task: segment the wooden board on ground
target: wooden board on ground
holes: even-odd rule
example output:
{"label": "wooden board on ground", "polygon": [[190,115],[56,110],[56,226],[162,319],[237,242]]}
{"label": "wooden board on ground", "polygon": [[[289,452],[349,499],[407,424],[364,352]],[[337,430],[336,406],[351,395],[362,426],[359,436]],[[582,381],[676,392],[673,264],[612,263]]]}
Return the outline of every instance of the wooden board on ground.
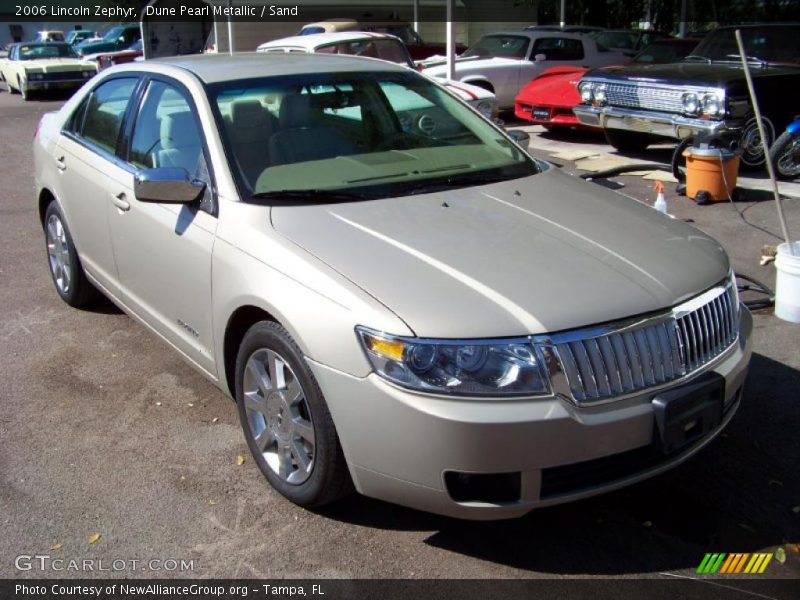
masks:
{"label": "wooden board on ground", "polygon": [[628,159],[610,156],[603,156],[595,158],[590,158],[577,161],[575,165],[577,169],[593,172],[598,172],[635,163]]}
{"label": "wooden board on ground", "polygon": [[667,171],[661,170],[654,170],[643,176],[643,179],[652,180],[656,180],[664,182],[668,182],[677,183],[678,180],[671,173]]}
{"label": "wooden board on ground", "polygon": [[590,157],[601,156],[595,151],[580,149],[568,149],[548,154],[551,157],[562,160],[576,161]]}

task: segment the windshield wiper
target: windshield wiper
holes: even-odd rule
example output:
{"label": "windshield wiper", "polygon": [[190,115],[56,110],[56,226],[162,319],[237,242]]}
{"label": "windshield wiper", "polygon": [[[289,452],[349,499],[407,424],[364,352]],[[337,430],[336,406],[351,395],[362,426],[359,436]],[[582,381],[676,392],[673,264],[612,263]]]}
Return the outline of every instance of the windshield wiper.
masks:
{"label": "windshield wiper", "polygon": [[378,196],[373,195],[337,190],[315,189],[291,189],[289,190],[277,190],[262,192],[258,192],[251,195],[251,199],[262,200],[269,200],[322,201],[348,201],[373,199]]}

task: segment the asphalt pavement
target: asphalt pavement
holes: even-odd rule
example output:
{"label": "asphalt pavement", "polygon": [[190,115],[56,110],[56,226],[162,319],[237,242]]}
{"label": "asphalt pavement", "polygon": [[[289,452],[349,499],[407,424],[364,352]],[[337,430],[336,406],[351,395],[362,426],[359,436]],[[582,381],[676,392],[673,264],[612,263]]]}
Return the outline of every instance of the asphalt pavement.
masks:
{"label": "asphalt pavement", "polygon": [[[63,98],[26,102],[4,91],[0,93],[0,308],[0,516],[0,578],[80,576],[397,578],[692,577],[706,552],[785,552],[785,563],[775,558],[762,576],[730,576],[722,583],[734,590],[740,577],[797,578],[800,574],[800,441],[800,326],[781,322],[767,310],[755,314],[754,354],[743,406],[725,433],[695,458],[667,474],[623,490],[584,501],[537,511],[515,521],[474,523],[440,517],[357,496],[316,513],[296,507],[271,490],[249,456],[233,403],[188,366],[168,347],[107,302],[79,311],[59,301],[49,275],[33,187],[31,144],[36,122],[44,112],[60,108]],[[779,242],[774,204],[760,192],[736,202],[701,207],[667,189],[670,212],[718,238],[730,253],[736,269],[773,285],[774,266],[758,266],[761,245]],[[19,570],[19,557],[38,554],[68,560],[143,561],[119,571],[89,573],[37,568]],[[654,200],[651,183],[633,176],[600,182],[638,199]],[[800,239],[800,199],[787,202],[790,225]],[[571,148],[587,141],[584,135],[548,136]],[[573,163],[560,161],[560,168],[577,173]]]}

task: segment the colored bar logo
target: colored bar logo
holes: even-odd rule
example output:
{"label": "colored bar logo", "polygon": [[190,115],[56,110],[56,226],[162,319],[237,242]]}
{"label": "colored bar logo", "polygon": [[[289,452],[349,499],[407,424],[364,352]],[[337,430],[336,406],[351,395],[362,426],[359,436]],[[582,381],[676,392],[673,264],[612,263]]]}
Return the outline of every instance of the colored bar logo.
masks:
{"label": "colored bar logo", "polygon": [[707,553],[695,572],[702,574],[736,574],[740,573],[753,574],[759,574],[764,573],[773,556],[773,553],[733,553],[729,554],[723,553]]}

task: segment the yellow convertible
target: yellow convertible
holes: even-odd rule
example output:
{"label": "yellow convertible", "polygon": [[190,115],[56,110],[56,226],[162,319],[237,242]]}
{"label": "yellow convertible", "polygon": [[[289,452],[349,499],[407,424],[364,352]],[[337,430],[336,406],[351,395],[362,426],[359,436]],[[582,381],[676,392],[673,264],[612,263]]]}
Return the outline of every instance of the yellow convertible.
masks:
{"label": "yellow convertible", "polygon": [[19,92],[24,100],[28,100],[33,91],[78,88],[96,74],[97,69],[93,62],[80,60],[68,44],[47,42],[43,43],[32,42],[14,44],[9,51],[7,58],[0,60],[0,75],[10,93]]}

